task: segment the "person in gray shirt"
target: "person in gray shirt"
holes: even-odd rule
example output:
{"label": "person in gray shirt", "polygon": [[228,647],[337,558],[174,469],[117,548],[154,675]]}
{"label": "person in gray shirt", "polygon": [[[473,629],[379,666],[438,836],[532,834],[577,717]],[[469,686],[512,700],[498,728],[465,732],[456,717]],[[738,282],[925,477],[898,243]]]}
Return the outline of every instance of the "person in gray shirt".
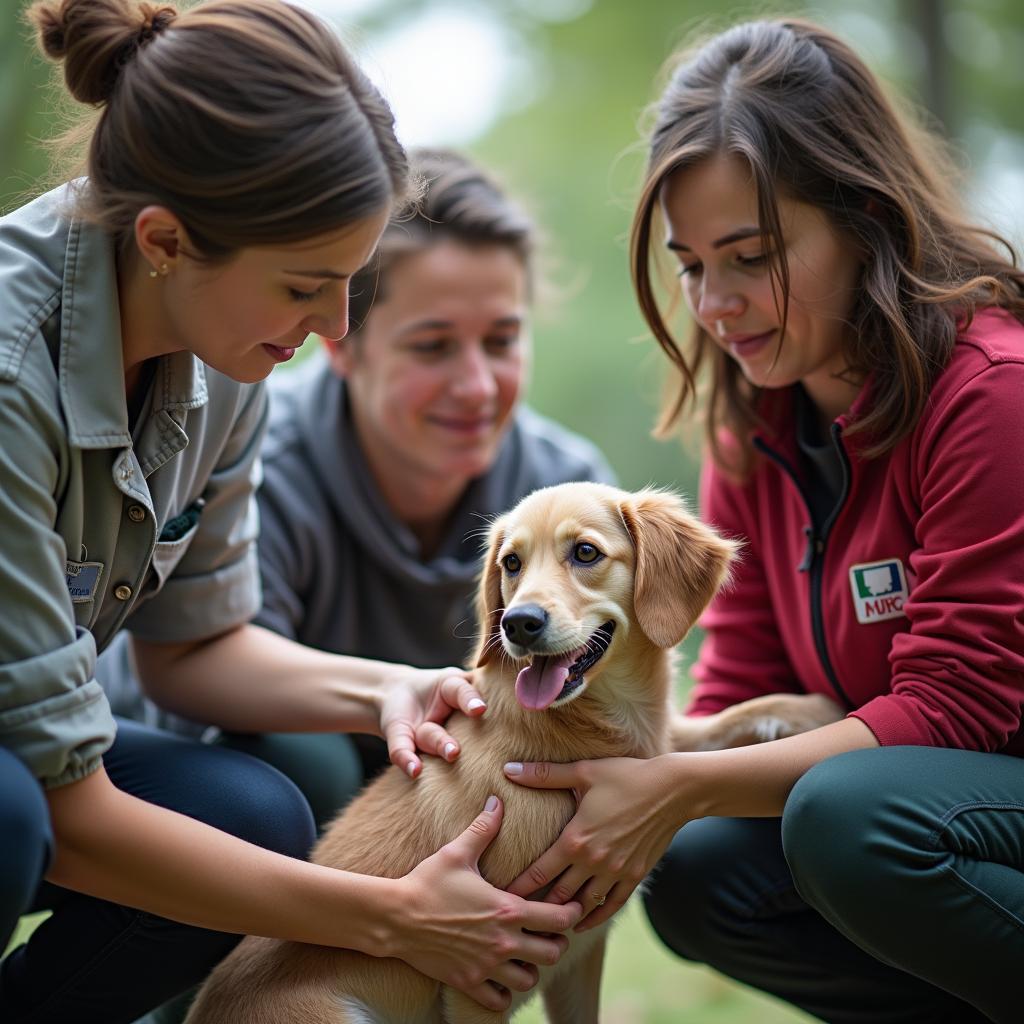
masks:
{"label": "person in gray shirt", "polygon": [[[354,276],[350,289],[350,333],[341,341],[324,340],[322,350],[300,367],[271,380],[271,423],[262,453],[264,478],[258,494],[261,521],[258,547],[264,599],[256,623],[321,650],[420,666],[465,663],[475,634],[472,600],[481,557],[481,533],[488,522],[537,488],[572,480],[614,481],[612,471],[595,445],[519,404],[529,356],[529,314],[536,229],[529,217],[490,177],[463,156],[441,149],[412,151],[410,164],[424,191],[415,213],[389,224],[373,261]],[[268,760],[294,780],[308,797],[318,824],[324,825],[359,787],[364,776],[386,762],[386,751],[377,737],[286,733],[221,736],[221,742]],[[144,706],[131,680],[123,643],[101,659],[100,677],[117,692],[115,707],[178,731],[202,732],[203,727]]]}

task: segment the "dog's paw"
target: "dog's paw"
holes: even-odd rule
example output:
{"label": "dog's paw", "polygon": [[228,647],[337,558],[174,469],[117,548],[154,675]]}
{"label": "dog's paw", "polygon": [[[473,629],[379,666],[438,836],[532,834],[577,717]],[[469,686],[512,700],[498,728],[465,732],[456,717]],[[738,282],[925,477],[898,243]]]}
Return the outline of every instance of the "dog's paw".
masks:
{"label": "dog's paw", "polygon": [[768,694],[736,704],[718,713],[686,722],[686,732],[679,725],[673,726],[673,738],[677,741],[676,750],[706,750],[721,749],[771,741],[809,731],[842,719],[846,712],[834,701],[822,694]]}

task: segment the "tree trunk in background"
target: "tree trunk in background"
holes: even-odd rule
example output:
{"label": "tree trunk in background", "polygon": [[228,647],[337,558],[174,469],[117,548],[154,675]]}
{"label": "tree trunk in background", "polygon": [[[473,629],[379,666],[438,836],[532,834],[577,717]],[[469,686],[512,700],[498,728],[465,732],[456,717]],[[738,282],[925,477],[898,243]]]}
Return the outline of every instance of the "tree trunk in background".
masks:
{"label": "tree trunk in background", "polygon": [[922,99],[947,136],[951,137],[957,135],[957,125],[951,123],[952,111],[950,105],[950,67],[951,59],[943,34],[943,22],[946,11],[946,0],[904,0],[905,18],[920,38],[924,52],[924,63],[920,84]]}

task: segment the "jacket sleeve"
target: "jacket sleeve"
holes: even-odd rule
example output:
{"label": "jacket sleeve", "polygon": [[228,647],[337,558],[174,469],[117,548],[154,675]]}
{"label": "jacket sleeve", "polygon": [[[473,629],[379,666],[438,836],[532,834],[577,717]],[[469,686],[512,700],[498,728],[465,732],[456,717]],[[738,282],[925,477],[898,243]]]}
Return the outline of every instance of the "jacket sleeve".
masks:
{"label": "jacket sleeve", "polygon": [[1021,469],[1021,453],[1024,449],[1024,364],[1010,361],[992,364],[966,382],[930,416],[912,454],[916,468],[913,499],[918,503],[917,548],[909,557],[910,594],[903,606],[911,627],[894,638],[889,657],[892,672],[890,692],[872,700],[853,713],[868,725],[882,745],[931,745],[990,751],[1000,749],[1020,727],[1024,694],[1024,473]]}
{"label": "jacket sleeve", "polygon": [[[258,624],[290,639],[298,639],[305,616],[308,582],[317,569],[316,543],[305,527],[305,510],[298,506],[298,495],[304,488],[290,479],[287,454],[279,452],[265,463],[264,476],[258,495],[260,518],[260,533],[258,543],[259,563],[262,585],[262,605],[254,620]],[[318,571],[325,571],[326,567],[321,564]],[[320,528],[327,529],[329,524],[323,523]]]}
{"label": "jacket sleeve", "polygon": [[76,625],[66,574],[67,551],[55,527],[58,512],[57,498],[66,470],[66,453],[62,446],[64,431],[54,396],[46,396],[44,382],[29,380],[0,380],[0,744],[20,759],[49,788],[79,780],[99,767],[102,755],[112,742],[116,728],[105,697],[94,677],[96,649],[91,633]]}
{"label": "jacket sleeve", "polygon": [[760,553],[761,540],[754,511],[754,481],[742,486],[728,479],[707,457],[701,473],[701,506],[703,519],[728,536],[744,543],[733,569],[732,581],[714,599],[699,622],[705,634],[693,672],[695,683],[685,713],[699,715],[714,713],[734,704],[769,693],[800,691],[778,630]]}

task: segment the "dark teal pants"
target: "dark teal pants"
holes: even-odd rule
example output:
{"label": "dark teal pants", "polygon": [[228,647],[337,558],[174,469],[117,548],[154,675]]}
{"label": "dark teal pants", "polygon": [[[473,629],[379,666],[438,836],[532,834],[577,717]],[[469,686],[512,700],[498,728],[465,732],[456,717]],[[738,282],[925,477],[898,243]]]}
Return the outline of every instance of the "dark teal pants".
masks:
{"label": "dark teal pants", "polygon": [[701,962],[834,1024],[971,1024],[989,1020],[1005,1024],[1024,1020],[1024,992],[1019,980],[1024,966],[1024,760],[991,754],[916,747],[897,747],[847,753],[818,764],[794,788],[781,819],[701,819],[683,827],[653,875],[644,899],[649,917],[662,940],[681,957]]}

